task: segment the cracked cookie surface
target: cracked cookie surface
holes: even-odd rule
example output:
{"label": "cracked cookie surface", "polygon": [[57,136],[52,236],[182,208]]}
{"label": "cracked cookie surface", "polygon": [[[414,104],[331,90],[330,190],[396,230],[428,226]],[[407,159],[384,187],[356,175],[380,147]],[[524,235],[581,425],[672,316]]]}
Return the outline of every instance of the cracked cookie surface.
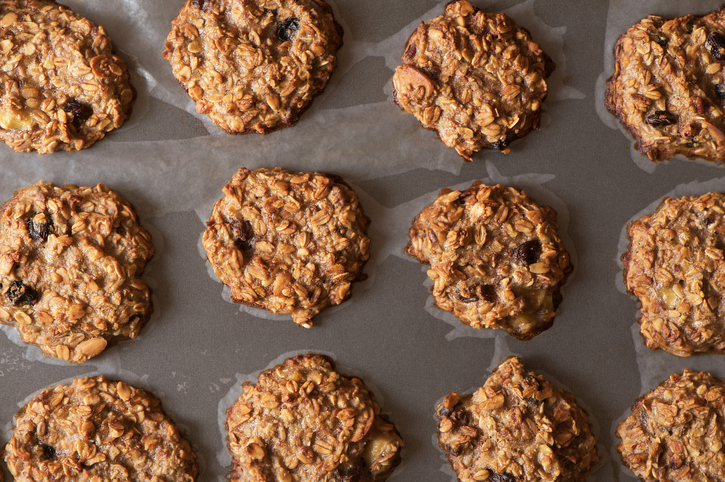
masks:
{"label": "cracked cookie surface", "polygon": [[596,451],[596,442],[591,432],[586,413],[577,405],[575,398],[571,393],[556,388],[542,376],[524,370],[523,362],[514,356],[502,363],[475,393],[461,395],[452,391],[436,408],[436,416],[439,420],[438,442],[461,482],[487,481],[516,482],[554,481],[559,482],[585,482],[592,468],[599,460]]}
{"label": "cracked cookie surface", "polygon": [[192,482],[198,472],[195,456],[186,440],[181,437],[175,425],[162,411],[160,401],[147,391],[135,388],[121,381],[111,381],[102,376],[76,378],[70,385],[60,385],[46,390],[22,407],[14,421],[14,433],[4,450],[4,459],[15,481],[47,481],[64,480],[85,481],[114,480],[172,482]]}
{"label": "cracked cookie surface", "polygon": [[615,45],[615,72],[608,80],[605,95],[605,106],[636,139],[636,148],[654,162],[666,161],[679,153],[689,158],[701,158],[720,163],[725,162],[725,72],[722,65],[725,60],[725,8],[721,8],[705,16],[688,15],[669,20],[655,15],[651,15],[637,23],[619,38]]}
{"label": "cracked cookie surface", "polygon": [[402,59],[404,64],[397,68],[393,78],[395,102],[405,111],[414,115],[426,129],[437,131],[441,140],[468,161],[472,161],[472,155],[483,148],[493,148],[507,153],[509,143],[539,127],[542,103],[547,93],[546,79],[554,69],[554,63],[531,38],[530,34],[503,13],[491,14],[485,13],[466,0],[459,0],[447,4],[444,15],[421,24],[407,41]]}
{"label": "cracked cookie surface", "polygon": [[120,127],[128,115],[134,95],[125,62],[112,53],[112,45],[103,28],[76,14],[66,7],[49,0],[0,0],[0,64],[4,65],[0,73],[0,139],[17,152],[49,153],[58,150],[74,151],[89,147],[111,130]]}
{"label": "cracked cookie surface", "polygon": [[361,482],[377,482],[385,480],[399,463],[403,443],[395,427],[380,412],[380,408],[362,380],[343,376],[336,372],[333,362],[327,356],[307,354],[287,359],[284,363],[261,373],[256,386],[248,382],[243,385],[245,391],[227,412],[226,427],[229,436],[228,446],[233,458],[232,482],[286,482],[294,480],[304,482],[332,482],[353,480]]}
{"label": "cracked cookie surface", "polygon": [[632,414],[619,424],[615,435],[623,441],[617,447],[624,465],[643,481],[674,482],[710,480],[725,480],[725,469],[722,463],[722,445],[725,438],[725,381],[705,372],[695,372],[685,369],[683,375],[673,374],[653,390],[639,398],[632,407]]}
{"label": "cracked cookie surface", "polygon": [[37,345],[46,356],[55,357],[74,363],[81,363],[101,353],[113,337],[135,338],[152,312],[152,306],[149,287],[139,278],[154,251],[149,235],[139,224],[135,213],[129,203],[100,183],[96,187],[58,186],[51,183],[39,181],[15,192],[14,196],[0,207],[0,323],[15,326],[23,342]]}
{"label": "cracked cookie surface", "polygon": [[560,289],[572,268],[568,255],[557,232],[556,213],[548,206],[541,207],[522,191],[502,185],[488,186],[477,181],[465,191],[442,190],[432,205],[428,206],[415,218],[409,231],[410,240],[405,252],[431,267],[427,275],[434,281],[433,294],[438,308],[451,312],[464,323],[475,328],[502,328],[518,339],[529,340],[552,325],[556,309],[561,300]]}
{"label": "cracked cookie surface", "polygon": [[630,243],[627,251],[622,257],[625,285],[629,293],[637,297],[641,303],[640,331],[646,345],[651,349],[659,348],[679,356],[707,352],[725,354],[725,263],[723,250],[725,246],[725,194],[709,193],[699,197],[665,198],[655,212],[633,221],[626,230]]}
{"label": "cracked cookie surface", "polygon": [[300,115],[324,89],[337,64],[336,52],[342,44],[342,28],[334,20],[331,8],[321,0],[188,0],[172,24],[163,55],[171,64],[175,76],[195,102],[198,113],[207,115],[218,127],[231,134],[266,133],[296,124]]}
{"label": "cracked cookie surface", "polygon": [[319,173],[286,171],[279,168],[250,170],[241,168],[223,190],[225,196],[216,203],[203,237],[203,245],[210,263],[219,279],[230,288],[233,301],[280,314],[291,314],[295,323],[308,328],[312,326],[311,318],[326,306],[339,304],[349,296],[351,283],[365,278],[362,269],[369,257],[369,239],[365,233],[369,220],[364,214],[354,191],[338,178]]}

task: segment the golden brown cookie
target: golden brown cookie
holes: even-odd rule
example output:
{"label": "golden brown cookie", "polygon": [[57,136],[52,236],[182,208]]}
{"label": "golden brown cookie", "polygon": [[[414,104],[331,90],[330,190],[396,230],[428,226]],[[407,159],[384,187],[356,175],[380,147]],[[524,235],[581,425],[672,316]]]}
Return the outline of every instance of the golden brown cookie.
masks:
{"label": "golden brown cookie", "polygon": [[642,217],[629,224],[627,231],[630,242],[627,253],[622,256],[625,284],[629,293],[637,297],[641,303],[640,330],[646,345],[653,350],[659,348],[679,356],[688,356],[694,353],[707,352],[725,354],[725,276],[724,246],[725,234],[725,194],[709,193],[699,197],[665,198],[654,213]]}
{"label": "golden brown cookie", "polygon": [[685,369],[682,376],[674,374],[653,390],[639,398],[632,407],[632,414],[618,426],[616,434],[622,441],[617,447],[624,465],[643,481],[672,482],[717,481],[725,480],[725,467],[722,462],[722,448],[725,437],[725,396],[725,381],[705,372],[695,372]]}
{"label": "golden brown cookie", "polygon": [[596,445],[586,414],[577,404],[574,396],[570,393],[556,388],[541,375],[524,371],[523,362],[514,356],[503,362],[474,394],[462,395],[452,391],[436,408],[436,415],[439,421],[438,442],[461,482],[489,481],[494,482],[582,482],[586,481],[592,468],[599,460],[596,451]]}
{"label": "golden brown cookie", "polygon": [[160,402],[154,395],[121,382],[111,381],[102,376],[75,378],[72,383],[45,390],[22,408],[14,419],[14,433],[4,450],[4,459],[16,482],[73,480],[78,481],[120,481],[193,482],[198,472],[195,456],[186,440],[182,438],[173,422],[163,413]]}
{"label": "golden brown cookie", "polygon": [[704,16],[687,15],[669,20],[659,16],[651,15],[637,23],[619,38],[615,46],[615,73],[606,81],[605,106],[636,139],[636,148],[654,162],[665,161],[680,153],[691,159],[697,157],[717,162],[725,162],[725,72],[722,65],[725,60],[725,8],[720,8]]}
{"label": "golden brown cookie", "polygon": [[111,130],[120,127],[128,116],[134,95],[124,61],[112,53],[112,45],[103,28],[73,13],[70,9],[51,0],[0,0],[0,85],[0,139],[18,152],[50,153],[59,150],[74,151],[89,147]]}
{"label": "golden brown cookie", "polygon": [[135,338],[152,312],[150,290],[140,277],[154,250],[148,233],[139,225],[136,215],[128,202],[102,184],[95,187],[57,186],[51,183],[40,181],[15,192],[14,196],[0,207],[0,323],[15,326],[22,340],[40,347],[44,354],[74,363],[82,363],[103,351],[113,337]]}
{"label": "golden brown cookie", "polygon": [[541,207],[521,190],[501,185],[487,186],[478,181],[465,191],[442,190],[433,204],[427,207],[415,218],[409,231],[410,241],[405,249],[408,254],[431,266],[428,275],[434,282],[433,293],[438,308],[452,312],[464,323],[476,328],[502,328],[518,339],[529,340],[552,325],[556,309],[561,300],[560,289],[572,268],[568,255],[557,232],[556,213],[548,206]]}
{"label": "golden brown cookie", "polygon": [[395,102],[405,111],[414,115],[426,129],[437,131],[440,138],[448,147],[453,147],[466,161],[471,161],[474,153],[485,147],[509,152],[508,144],[539,127],[542,103],[547,93],[546,79],[554,69],[554,63],[531,38],[529,32],[503,13],[493,14],[484,13],[467,0],[457,0],[447,4],[444,14],[420,25],[407,41],[402,59],[404,64],[397,68],[393,80]]}
{"label": "golden brown cookie", "polygon": [[350,283],[365,278],[361,271],[369,256],[366,230],[369,220],[364,214],[354,191],[338,178],[319,173],[286,171],[279,168],[250,170],[242,167],[223,189],[225,196],[216,203],[203,238],[203,244],[215,273],[223,283],[231,288],[231,297],[236,302],[282,314],[291,314],[295,322],[307,328],[312,326],[311,318],[326,306],[339,304],[350,295]]}
{"label": "golden brown cookie", "polygon": [[296,124],[300,115],[310,104],[314,97],[323,91],[337,64],[336,52],[342,44],[342,28],[334,20],[331,8],[321,0],[188,0],[172,24],[163,55],[171,64],[174,75],[196,103],[197,112],[206,115],[223,130],[230,134],[266,133]]}
{"label": "golden brown cookie", "polygon": [[248,382],[243,385],[245,391],[227,412],[226,427],[229,436],[228,447],[233,459],[232,482],[280,482],[284,481],[317,482],[358,481],[363,482],[380,482],[385,480],[400,462],[400,451],[403,443],[395,427],[380,413],[380,408],[361,379],[344,377],[335,371],[334,363],[326,356],[307,354],[288,359],[284,363],[261,373],[256,386]]}

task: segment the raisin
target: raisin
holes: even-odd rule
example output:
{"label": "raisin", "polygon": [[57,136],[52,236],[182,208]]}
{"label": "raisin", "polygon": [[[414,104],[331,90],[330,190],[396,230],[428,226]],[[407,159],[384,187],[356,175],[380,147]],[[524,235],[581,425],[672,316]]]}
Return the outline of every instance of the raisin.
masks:
{"label": "raisin", "polygon": [[232,230],[235,237],[235,244],[238,249],[242,251],[248,251],[252,250],[254,246],[253,242],[254,234],[252,224],[248,221],[239,222],[237,221],[231,223]]}
{"label": "raisin", "polygon": [[264,11],[264,15],[269,15],[267,14],[276,15],[277,11],[278,10],[274,9],[265,8]]}
{"label": "raisin", "polygon": [[14,280],[11,284],[6,294],[10,300],[15,306],[33,303],[38,300],[38,295],[37,291],[17,280]]}
{"label": "raisin", "polygon": [[495,301],[496,297],[495,289],[489,285],[476,285],[459,291],[457,298],[464,303],[469,303],[481,300],[491,302]]}
{"label": "raisin", "polygon": [[535,411],[537,411],[543,402],[543,401],[538,399],[534,397],[530,397],[525,399],[526,402],[529,407]]}
{"label": "raisin", "polygon": [[290,17],[285,20],[278,23],[276,29],[276,36],[280,41],[285,42],[289,40],[293,37],[295,32],[299,29],[299,20],[294,17]]}
{"label": "raisin", "polygon": [[40,446],[46,459],[54,459],[56,456],[56,452],[54,448],[48,445],[44,444],[40,444]]}
{"label": "raisin", "polygon": [[494,149],[501,151],[507,148],[508,145],[506,140],[505,139],[503,140],[499,140],[491,144]]}
{"label": "raisin", "polygon": [[36,241],[40,241],[44,242],[47,241],[49,235],[53,225],[52,219],[50,219],[48,215],[45,215],[45,219],[36,219],[37,215],[32,217],[26,221],[26,227],[31,238]]}
{"label": "raisin", "polygon": [[673,124],[676,120],[676,116],[666,111],[658,110],[653,113],[647,116],[645,120],[646,123],[654,127],[664,127]]}
{"label": "raisin", "polygon": [[515,477],[509,474],[505,473],[498,473],[491,471],[491,474],[488,480],[490,482],[516,482],[517,480]]}
{"label": "raisin", "polygon": [[705,218],[703,222],[707,227],[716,221],[716,216],[713,214],[711,214]]}
{"label": "raisin", "polygon": [[80,129],[87,119],[93,115],[93,111],[92,106],[72,100],[65,104],[62,108],[65,112],[70,114],[73,116],[72,120],[72,124],[76,129]]}
{"label": "raisin", "polygon": [[426,75],[429,79],[435,83],[440,83],[440,79],[439,74],[436,70],[431,67],[422,67],[421,69]]}
{"label": "raisin", "polygon": [[341,482],[357,482],[361,480],[361,469],[357,466],[349,466],[339,465],[335,471],[335,480]]}
{"label": "raisin", "polygon": [[205,2],[205,0],[191,0],[191,5],[198,9],[203,9]]}
{"label": "raisin", "polygon": [[715,84],[715,93],[717,98],[721,99],[725,99],[725,84]]}
{"label": "raisin", "polygon": [[718,32],[711,32],[708,36],[705,45],[707,49],[713,58],[718,61],[722,61],[725,60],[725,36]]}
{"label": "raisin", "polygon": [[655,36],[652,40],[663,48],[667,48],[666,47],[668,43],[667,39],[661,36]]}
{"label": "raisin", "polygon": [[119,225],[116,229],[116,232],[121,236],[126,236],[127,232],[125,228],[123,226]]}
{"label": "raisin", "polygon": [[512,259],[515,264],[528,266],[536,262],[541,252],[541,243],[535,239],[524,242],[515,248],[512,255]]}

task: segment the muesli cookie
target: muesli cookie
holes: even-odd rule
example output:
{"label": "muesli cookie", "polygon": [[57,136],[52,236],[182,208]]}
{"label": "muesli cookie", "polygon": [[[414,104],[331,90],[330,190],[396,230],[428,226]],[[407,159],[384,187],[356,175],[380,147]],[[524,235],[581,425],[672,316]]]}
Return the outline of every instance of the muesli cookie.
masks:
{"label": "muesli cookie", "polygon": [[487,481],[496,482],[537,482],[541,481],[578,482],[586,481],[592,468],[599,460],[596,450],[596,442],[592,434],[586,413],[577,405],[575,398],[571,393],[556,388],[541,375],[524,371],[523,362],[514,356],[504,361],[475,393],[461,395],[452,391],[436,408],[436,416],[439,420],[438,443],[461,482]]}
{"label": "muesli cookie", "polygon": [[140,277],[154,250],[148,233],[139,225],[136,215],[128,202],[102,184],[95,187],[59,186],[46,182],[39,181],[15,192],[14,196],[0,207],[0,323],[15,326],[23,342],[38,345],[45,355],[76,363],[82,363],[103,351],[113,337],[136,337],[152,311],[150,290]]}
{"label": "muesli cookie", "polygon": [[659,16],[651,15],[637,23],[619,38],[615,46],[615,72],[608,80],[605,96],[605,106],[636,139],[636,148],[654,162],[665,161],[680,153],[691,159],[697,157],[717,162],[725,162],[725,71],[722,66],[725,59],[725,8],[721,7],[713,12],[704,16],[689,15],[669,20]]}
{"label": "muesli cookie", "polygon": [[659,348],[679,356],[705,352],[725,354],[725,261],[722,256],[725,237],[725,194],[709,193],[699,197],[665,198],[655,212],[633,221],[626,230],[630,243],[627,251],[622,257],[625,285],[629,293],[637,297],[641,303],[640,330],[646,345],[651,349]]}
{"label": "muesli cookie", "polygon": [[242,2],[229,0],[188,0],[173,22],[163,55],[171,64],[173,73],[196,104],[197,112],[208,116],[219,127],[230,134],[265,133],[296,124],[300,115],[324,89],[337,64],[336,52],[342,44],[342,28],[334,20],[331,8],[323,0],[251,0]]}
{"label": "muesli cookie", "polygon": [[73,13],[70,9],[51,0],[0,0],[0,85],[0,139],[17,152],[49,153],[59,150],[74,151],[89,147],[111,130],[120,127],[128,116],[134,95],[125,62],[112,52],[112,45],[103,28]]}
{"label": "muesli cookie", "polygon": [[380,412],[380,408],[362,380],[343,376],[336,372],[334,364],[328,357],[315,354],[306,354],[287,359],[284,363],[261,373],[256,386],[248,382],[243,385],[245,391],[227,412],[226,425],[228,436],[228,446],[233,462],[231,481],[277,482],[288,481],[310,482],[327,481],[352,481],[383,482],[400,462],[400,449],[404,445],[393,424]]}
{"label": "muesli cookie", "polygon": [[193,482],[198,472],[195,456],[186,440],[181,437],[175,425],[162,411],[160,400],[147,391],[135,388],[121,381],[111,381],[102,376],[75,378],[72,383],[47,389],[24,406],[15,417],[13,436],[5,447],[4,460],[15,481],[49,481],[64,480],[85,481],[108,480]]}
{"label": "muesli cookie", "polygon": [[339,304],[350,295],[351,282],[365,278],[362,269],[369,257],[366,229],[369,222],[354,191],[338,178],[319,173],[301,172],[262,168],[252,171],[242,167],[223,189],[225,196],[216,203],[203,237],[203,245],[216,275],[230,288],[233,301],[280,314],[291,314],[295,323],[307,328],[312,326],[311,318],[326,306]]}
{"label": "muesli cookie", "polygon": [[473,154],[483,148],[492,148],[508,153],[508,145],[514,140],[539,127],[542,103],[547,95],[547,79],[556,66],[532,39],[528,31],[518,26],[515,21],[502,13],[492,14],[485,13],[466,0],[457,0],[447,4],[444,14],[420,25],[407,41],[402,59],[403,64],[397,68],[393,78],[395,102],[405,111],[414,115],[426,129],[437,131],[441,140],[466,160],[471,162]]}
{"label": "muesli cookie", "polygon": [[643,481],[674,482],[708,480],[716,481],[725,480],[725,467],[722,462],[722,447],[725,434],[723,423],[725,416],[725,381],[705,372],[695,372],[685,369],[683,375],[673,374],[653,390],[639,398],[632,407],[632,414],[618,426],[616,434],[622,441],[617,447],[624,465]]}
{"label": "muesli cookie", "polygon": [[465,191],[442,190],[432,205],[428,206],[415,218],[409,231],[410,241],[405,249],[408,254],[431,266],[428,275],[434,282],[433,294],[438,308],[451,312],[464,323],[475,328],[502,328],[517,339],[528,340],[550,327],[561,299],[560,290],[572,268],[568,254],[557,232],[556,212],[548,206],[540,206],[521,190],[503,185],[488,186],[477,181]]}

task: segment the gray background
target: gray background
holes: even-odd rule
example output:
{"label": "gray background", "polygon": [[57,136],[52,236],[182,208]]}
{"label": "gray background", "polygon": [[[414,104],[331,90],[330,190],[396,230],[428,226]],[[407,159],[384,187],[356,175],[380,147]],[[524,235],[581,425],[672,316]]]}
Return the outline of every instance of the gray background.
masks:
{"label": "gray background", "polygon": [[[75,9],[104,26],[131,67],[139,95],[132,122],[81,153],[18,154],[1,145],[0,200],[36,179],[86,185],[103,182],[130,200],[154,237],[157,253],[144,276],[152,287],[157,314],[136,340],[125,342],[82,366],[69,366],[37,359],[36,354],[0,335],[0,424],[9,424],[21,401],[37,390],[71,377],[102,372],[154,391],[193,445],[202,465],[199,481],[221,480],[228,470],[216,458],[225,451],[217,414],[223,397],[237,386],[237,375],[258,372],[287,352],[323,351],[377,388],[378,397],[405,440],[404,461],[390,481],[447,481],[452,478],[435,443],[434,404],[450,391],[469,391],[483,383],[493,364],[509,353],[523,356],[528,368],[544,373],[576,394],[592,415],[603,461],[589,480],[624,480],[614,453],[613,427],[643,390],[644,370],[660,361],[679,370],[692,365],[691,360],[638,352],[642,342],[632,330],[638,304],[618,289],[618,245],[623,227],[636,214],[683,183],[723,177],[719,167],[677,160],[647,172],[632,159],[631,138],[605,125],[596,110],[602,95],[595,90],[612,46],[605,43],[610,3],[533,0],[534,15],[551,27],[565,27],[562,54],[555,61],[566,59],[564,82],[584,97],[545,102],[546,126],[514,144],[509,156],[487,150],[474,156],[474,163],[462,163],[458,156],[389,101],[392,67],[383,56],[365,54],[366,47],[381,45],[399,58],[406,37],[426,12],[441,13],[443,3],[423,0],[338,0],[332,4],[346,31],[339,69],[326,92],[302,118],[297,127],[265,136],[226,136],[194,113],[160,54],[170,22],[182,1],[128,1],[131,14],[99,0],[71,3]],[[534,173],[550,176],[544,187],[568,209],[568,225],[562,234],[574,248],[576,270],[563,291],[564,299],[553,327],[529,342],[519,342],[501,332],[487,338],[468,336],[446,339],[452,327],[423,309],[429,296],[424,269],[401,254],[408,222],[391,217],[397,233],[388,240],[380,228],[371,233],[374,255],[366,270],[372,274],[366,290],[353,286],[354,298],[339,308],[316,316],[314,328],[306,331],[290,322],[259,318],[222,299],[222,286],[210,276],[198,246],[204,219],[225,183],[239,167],[279,166],[289,169],[322,169],[345,177],[359,193],[375,228],[377,212],[386,213],[422,196],[433,196],[439,189],[489,177],[491,166],[505,178]],[[714,2],[676,2],[680,12],[706,13]],[[516,1],[477,2],[485,11],[500,11],[521,3]],[[376,242],[393,251],[375,253]],[[521,185],[542,191],[535,180]],[[525,28],[533,20],[514,17]]]}

